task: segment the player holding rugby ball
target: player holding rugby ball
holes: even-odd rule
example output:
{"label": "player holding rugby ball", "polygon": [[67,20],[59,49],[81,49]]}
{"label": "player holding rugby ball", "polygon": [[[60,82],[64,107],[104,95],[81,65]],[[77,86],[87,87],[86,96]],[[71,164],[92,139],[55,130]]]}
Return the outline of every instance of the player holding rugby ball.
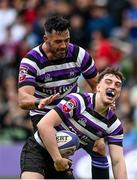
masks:
{"label": "player holding rugby ball", "polygon": [[109,150],[111,159],[114,176],[114,178],[119,179],[127,179],[127,174],[125,161],[124,159],[122,142],[123,138],[123,130],[122,125],[120,121],[110,107],[112,103],[114,103],[120,95],[121,91],[122,85],[124,78],[121,72],[116,69],[112,68],[108,68],[99,75],[97,87],[97,91],[95,94],[89,93],[85,93],[81,94],[77,93],[72,93],[68,95],[52,110],[43,117],[37,125],[40,137],[46,148],[53,160],[55,169],[58,171],[65,171],[69,170],[71,163],[69,159],[62,157],[57,144],[54,128],[58,130],[64,129],[68,130],[75,132],[78,136],[80,140],[81,145],[87,152],[91,151],[91,144],[94,144],[95,141],[100,138],[106,138],[109,146]]}

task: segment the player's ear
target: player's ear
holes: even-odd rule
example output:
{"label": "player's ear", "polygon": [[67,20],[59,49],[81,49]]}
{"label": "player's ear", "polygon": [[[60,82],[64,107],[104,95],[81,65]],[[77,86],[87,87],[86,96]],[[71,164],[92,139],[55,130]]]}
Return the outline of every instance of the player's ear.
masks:
{"label": "player's ear", "polygon": [[100,86],[101,85],[97,84],[96,89],[97,93],[98,92],[100,91]]}
{"label": "player's ear", "polygon": [[46,42],[48,38],[46,37],[48,36],[44,35],[43,38],[45,42]]}

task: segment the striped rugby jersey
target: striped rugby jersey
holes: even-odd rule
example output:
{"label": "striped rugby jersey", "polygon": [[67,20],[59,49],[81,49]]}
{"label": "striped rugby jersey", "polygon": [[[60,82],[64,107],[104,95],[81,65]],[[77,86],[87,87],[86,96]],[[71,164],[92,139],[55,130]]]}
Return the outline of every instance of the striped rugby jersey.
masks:
{"label": "striped rugby jersey", "polygon": [[82,93],[84,94],[76,93],[71,93],[64,98],[54,109],[59,115],[61,118],[63,122],[56,128],[57,131],[65,129],[67,130],[71,130],[72,131],[78,135],[81,141],[81,143],[85,145],[100,138],[104,138],[105,136],[108,143],[109,144],[115,144],[121,146],[122,146],[123,136],[123,130],[122,125],[120,121],[115,114],[111,109],[108,109],[106,117],[104,117],[95,111],[94,112],[95,98],[96,95],[91,93]]}
{"label": "striped rugby jersey", "polygon": [[44,110],[40,110],[36,109],[30,111],[30,115],[32,116],[40,114],[40,115],[44,115],[51,109],[60,102],[63,97],[70,93],[77,92],[79,91],[78,84],[77,86],[77,81],[81,73],[82,73],[85,79],[89,79],[95,77],[97,73],[96,66],[95,68],[94,60],[90,57],[89,53],[82,48],[70,43],[69,44],[68,46],[66,58],[50,61],[48,60],[46,55],[42,49],[42,45],[36,47],[28,52],[28,54],[21,60],[20,67],[19,76],[18,87],[21,87],[27,85],[35,86],[35,92],[34,96],[38,98],[45,98],[57,93],[60,93],[60,96],[53,102],[49,105],[46,105]]}

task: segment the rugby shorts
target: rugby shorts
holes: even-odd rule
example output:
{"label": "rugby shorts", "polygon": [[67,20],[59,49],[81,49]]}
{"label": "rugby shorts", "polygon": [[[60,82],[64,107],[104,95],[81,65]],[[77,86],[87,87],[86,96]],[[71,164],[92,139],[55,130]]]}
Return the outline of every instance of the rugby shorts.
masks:
{"label": "rugby shorts", "polygon": [[21,169],[21,173],[23,173],[25,171],[31,172],[35,172],[39,173],[43,175],[45,179],[74,179],[73,174],[71,169],[66,171],[60,172],[56,171],[54,167],[54,163],[49,153],[35,141],[34,137],[33,136],[29,138],[28,139],[23,147],[21,154],[20,163]]}

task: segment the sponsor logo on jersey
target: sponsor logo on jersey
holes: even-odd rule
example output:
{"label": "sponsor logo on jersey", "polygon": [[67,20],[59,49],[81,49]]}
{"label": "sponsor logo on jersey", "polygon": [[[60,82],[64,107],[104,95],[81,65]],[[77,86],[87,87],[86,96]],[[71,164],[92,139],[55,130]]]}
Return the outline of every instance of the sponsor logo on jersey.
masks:
{"label": "sponsor logo on jersey", "polygon": [[45,74],[45,78],[44,82],[48,82],[52,81],[52,78],[49,73],[47,73]]}
{"label": "sponsor logo on jersey", "polygon": [[72,70],[69,74],[69,77],[75,77],[75,74]]}
{"label": "sponsor logo on jersey", "polygon": [[78,120],[78,123],[85,127],[86,125],[87,119],[83,118],[82,118]]}
{"label": "sponsor logo on jersey", "polygon": [[71,112],[75,107],[76,109],[76,101],[73,99],[70,100],[63,105],[63,111],[67,113]]}
{"label": "sponsor logo on jersey", "polygon": [[61,95],[65,93],[67,91],[68,91],[74,87],[74,83],[73,85],[68,85],[57,87],[48,88],[46,87],[43,88],[43,92],[49,95],[56,94],[56,93],[60,93]]}
{"label": "sponsor logo on jersey", "polygon": [[24,81],[26,78],[28,70],[28,68],[21,66],[19,70],[19,82]]}

